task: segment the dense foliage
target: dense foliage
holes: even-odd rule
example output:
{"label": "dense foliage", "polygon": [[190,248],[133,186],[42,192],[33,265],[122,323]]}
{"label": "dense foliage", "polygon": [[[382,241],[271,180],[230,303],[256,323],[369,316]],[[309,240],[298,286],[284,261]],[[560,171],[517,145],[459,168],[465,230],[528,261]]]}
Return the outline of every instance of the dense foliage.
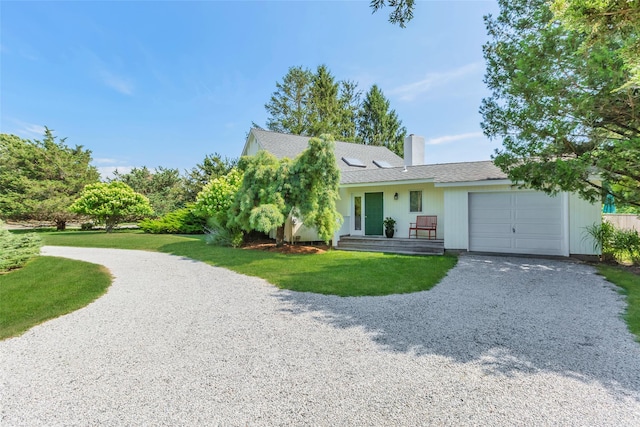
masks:
{"label": "dense foliage", "polygon": [[500,15],[486,18],[487,29],[491,40],[484,48],[487,70],[485,81],[493,94],[482,103],[483,129],[488,137],[502,139],[503,149],[496,151],[495,162],[511,179],[527,186],[553,194],[559,191],[576,191],[586,200],[596,201],[604,196],[603,181],[608,184],[618,203],[640,205],[640,92],[637,88],[623,87],[631,76],[617,52],[623,43],[616,39],[585,45],[586,35],[569,30],[553,21],[553,14],[544,0],[500,0]]}
{"label": "dense foliage", "polygon": [[311,138],[308,148],[294,160],[285,158],[280,160],[263,150],[254,156],[241,159],[240,166],[244,173],[242,182],[230,210],[229,225],[238,227],[246,231],[256,230],[267,233],[276,228],[276,245],[282,245],[284,241],[284,224],[289,215],[294,214],[302,219],[306,225],[316,227],[320,237],[325,241],[329,241],[340,224],[342,218],[336,209],[336,201],[338,197],[338,187],[340,176],[334,153],[334,143],[331,136],[325,134],[319,138]]}
{"label": "dense foliage", "polygon": [[638,88],[640,84],[640,0],[553,0],[550,5],[556,17],[567,29],[580,32],[587,36],[581,47],[587,52],[592,45],[599,44],[610,45],[614,39],[619,44],[615,53],[621,58],[630,74],[630,79],[624,86]]}
{"label": "dense foliage", "polygon": [[13,234],[4,228],[4,223],[0,220],[0,273],[10,270],[22,267],[29,259],[39,254],[40,248],[42,243],[40,237],[33,233],[25,234]]}
{"label": "dense foliage", "polygon": [[237,169],[232,169],[228,174],[215,178],[205,185],[198,194],[194,206],[194,211],[199,215],[208,218],[215,218],[218,223],[225,226],[229,220],[228,216],[229,210],[240,187],[243,177],[241,172]]}
{"label": "dense foliage", "polygon": [[594,250],[601,252],[605,259],[610,258],[626,262],[631,261],[640,265],[640,235],[636,229],[624,230],[618,229],[608,221],[604,221],[600,224],[595,224],[586,228],[586,234],[592,237],[594,242]]}
{"label": "dense foliage", "polygon": [[145,166],[140,168],[133,168],[129,173],[121,173],[116,170],[113,178],[108,181],[112,182],[116,181],[125,183],[136,192],[145,196],[149,199],[155,215],[160,216],[164,215],[170,212],[183,207],[187,201],[186,197],[185,182],[178,169],[174,169],[161,167],[156,168],[152,171]]}
{"label": "dense foliage", "polygon": [[403,156],[404,139],[407,133],[406,129],[402,124],[394,110],[390,108],[390,103],[377,85],[373,85],[370,90],[365,96],[358,114],[357,123],[358,140],[368,145],[385,146],[398,155]]}
{"label": "dense foliage", "polygon": [[192,202],[196,200],[198,193],[202,190],[205,185],[213,179],[226,175],[230,172],[237,166],[238,160],[234,158],[223,157],[218,153],[206,155],[202,163],[198,164],[185,174],[185,184],[186,200]]}
{"label": "dense foliage", "polygon": [[65,229],[66,222],[76,217],[68,209],[85,185],[99,181],[99,174],[96,168],[90,165],[92,153],[81,146],[69,147],[65,144],[65,138],[57,139],[49,128],[45,128],[44,139],[32,141],[20,138],[14,135],[0,134],[0,217],[7,219],[50,221],[55,222],[58,229]]}
{"label": "dense foliage", "polygon": [[277,90],[273,93],[270,100],[265,106],[268,113],[267,128],[274,131],[298,135],[315,136],[330,134],[336,139],[343,141],[385,146],[402,156],[402,144],[406,131],[394,110],[390,109],[390,104],[378,86],[374,85],[366,95],[364,102],[361,102],[361,93],[357,87],[357,83],[350,81],[337,81],[325,65],[320,65],[314,73],[301,67],[291,67],[281,82],[276,83]]}
{"label": "dense foliage", "polygon": [[153,214],[153,210],[147,198],[141,194],[137,193],[127,185],[121,182],[113,182],[109,183],[100,183],[87,185],[79,197],[70,208],[73,212],[91,217],[98,224],[105,224],[106,232],[111,232],[116,225],[124,221],[131,221],[140,219]]}
{"label": "dense foliage", "polygon": [[144,219],[138,223],[139,227],[146,233],[157,234],[200,234],[204,233],[206,224],[206,218],[195,213],[192,205],[187,206],[168,213],[160,218],[154,219]]}

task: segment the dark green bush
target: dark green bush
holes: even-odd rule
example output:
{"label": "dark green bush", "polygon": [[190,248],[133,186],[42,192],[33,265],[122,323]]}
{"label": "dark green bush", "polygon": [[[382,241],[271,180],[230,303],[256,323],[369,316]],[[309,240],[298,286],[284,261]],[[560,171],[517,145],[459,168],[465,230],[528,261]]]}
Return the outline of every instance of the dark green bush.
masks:
{"label": "dark green bush", "polygon": [[206,223],[206,219],[194,214],[191,207],[185,207],[169,213],[158,219],[147,219],[140,221],[138,225],[145,233],[158,234],[203,234]]}
{"label": "dark green bush", "polygon": [[0,220],[0,272],[4,272],[21,267],[31,258],[39,254],[40,248],[42,244],[40,237],[33,233],[25,234],[13,234],[4,228],[4,223]]}

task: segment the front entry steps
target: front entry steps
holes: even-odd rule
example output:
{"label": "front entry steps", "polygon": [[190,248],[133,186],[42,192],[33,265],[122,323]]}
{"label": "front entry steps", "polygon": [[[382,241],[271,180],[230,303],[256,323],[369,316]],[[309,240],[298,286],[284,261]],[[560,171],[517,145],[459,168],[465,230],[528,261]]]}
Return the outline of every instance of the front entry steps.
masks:
{"label": "front entry steps", "polygon": [[400,238],[388,238],[381,236],[341,236],[336,249],[343,250],[394,253],[400,254],[419,255],[444,255],[444,241],[440,239],[429,240],[420,238],[416,239]]}

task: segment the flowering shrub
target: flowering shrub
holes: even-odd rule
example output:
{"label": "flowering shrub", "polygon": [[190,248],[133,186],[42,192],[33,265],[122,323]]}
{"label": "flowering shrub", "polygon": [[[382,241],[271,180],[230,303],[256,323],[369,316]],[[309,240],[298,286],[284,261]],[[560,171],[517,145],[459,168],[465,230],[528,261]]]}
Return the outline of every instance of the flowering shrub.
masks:
{"label": "flowering shrub", "polygon": [[226,175],[214,179],[203,187],[202,191],[198,194],[194,207],[194,211],[197,215],[209,218],[214,218],[218,224],[225,226],[227,222],[230,208],[234,200],[236,194],[241,185],[243,176],[241,172],[234,168]]}

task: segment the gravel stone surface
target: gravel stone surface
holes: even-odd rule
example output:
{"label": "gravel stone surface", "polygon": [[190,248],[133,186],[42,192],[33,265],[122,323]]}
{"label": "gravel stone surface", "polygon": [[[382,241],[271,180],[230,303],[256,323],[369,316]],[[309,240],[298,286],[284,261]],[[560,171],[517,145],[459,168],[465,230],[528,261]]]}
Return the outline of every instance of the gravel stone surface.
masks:
{"label": "gravel stone surface", "polygon": [[85,308],[35,327],[21,336],[0,342],[0,426],[45,426],[98,425],[154,426],[207,425],[233,426],[312,425],[317,426],[462,425],[537,425],[640,426],[640,348],[620,317],[626,307],[622,296],[588,265],[556,260],[466,255],[439,285],[427,292],[379,297],[345,298],[279,290],[264,281],[168,254],[124,250],[44,247],[44,254],[84,260],[106,266],[116,278],[107,294]]}

